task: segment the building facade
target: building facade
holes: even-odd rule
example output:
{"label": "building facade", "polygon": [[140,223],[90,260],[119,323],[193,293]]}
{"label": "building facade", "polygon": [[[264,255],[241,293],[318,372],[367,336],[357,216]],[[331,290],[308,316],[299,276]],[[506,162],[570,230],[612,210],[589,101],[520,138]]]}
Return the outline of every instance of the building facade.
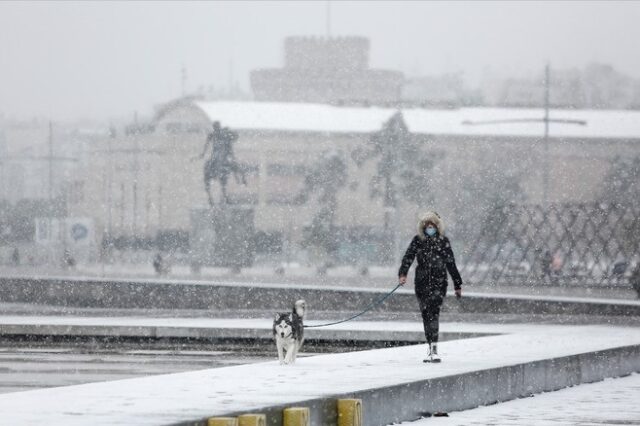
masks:
{"label": "building facade", "polygon": [[395,105],[400,101],[403,78],[402,72],[369,68],[369,40],[362,37],[344,37],[330,38],[308,37],[286,37],[284,44],[284,67],[275,69],[261,69],[252,71],[250,77],[254,99],[258,101],[325,103],[340,105],[358,104],[363,105]]}
{"label": "building facade", "polygon": [[[303,194],[306,173],[326,154],[339,155],[348,169],[346,183],[337,193],[336,226],[357,237],[358,233],[382,234],[387,213],[380,198],[370,198],[378,158],[360,164],[355,161],[354,151],[365,145],[397,111],[383,108],[340,107],[327,105],[254,102],[200,102],[188,100],[162,109],[151,124],[143,129],[104,140],[94,145],[86,171],[83,196],[71,207],[76,216],[95,218],[97,235],[154,237],[160,232],[171,231],[189,233],[193,211],[209,208],[203,182],[204,158],[199,158],[214,121],[239,133],[234,153],[246,172],[247,185],[229,179],[229,203],[255,210],[255,228],[285,245],[294,246],[304,240],[304,231],[320,207],[316,194]],[[479,220],[479,200],[485,192],[501,193],[527,203],[541,203],[545,200],[544,174],[550,177],[545,199],[551,203],[597,200],[602,181],[614,157],[640,155],[640,112],[553,111],[552,116],[560,118],[580,118],[587,123],[581,126],[551,124],[549,140],[543,138],[544,124],[533,120],[542,117],[543,111],[473,108],[456,110],[407,109],[401,112],[410,136],[433,161],[433,165],[424,169],[424,190],[428,196],[418,201],[401,195],[391,223],[402,244],[413,234],[415,218],[424,208],[435,208],[446,218],[452,232],[462,228],[458,222]],[[508,194],[507,189],[515,181],[518,194]],[[214,184],[215,197],[219,198],[219,188]],[[523,119],[523,123],[511,123],[517,118]]]}

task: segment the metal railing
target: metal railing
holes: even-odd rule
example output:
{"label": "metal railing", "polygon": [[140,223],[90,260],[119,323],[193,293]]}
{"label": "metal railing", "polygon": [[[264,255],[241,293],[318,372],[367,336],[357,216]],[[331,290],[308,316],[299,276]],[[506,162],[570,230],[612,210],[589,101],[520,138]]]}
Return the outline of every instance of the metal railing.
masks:
{"label": "metal railing", "polygon": [[484,226],[477,236],[472,236],[461,254],[461,271],[468,281],[481,284],[580,285],[629,285],[629,277],[638,262],[640,239],[640,204],[617,205],[601,203],[551,204],[547,209],[539,205],[523,205],[509,204],[495,211],[489,226]]}

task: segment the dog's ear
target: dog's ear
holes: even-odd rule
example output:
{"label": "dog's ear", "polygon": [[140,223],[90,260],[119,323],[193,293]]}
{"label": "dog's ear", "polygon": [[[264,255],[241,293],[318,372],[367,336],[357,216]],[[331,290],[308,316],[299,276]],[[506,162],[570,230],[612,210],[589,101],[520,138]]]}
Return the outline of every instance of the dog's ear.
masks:
{"label": "dog's ear", "polygon": [[280,316],[277,312],[274,316],[274,321],[278,321],[278,320]]}

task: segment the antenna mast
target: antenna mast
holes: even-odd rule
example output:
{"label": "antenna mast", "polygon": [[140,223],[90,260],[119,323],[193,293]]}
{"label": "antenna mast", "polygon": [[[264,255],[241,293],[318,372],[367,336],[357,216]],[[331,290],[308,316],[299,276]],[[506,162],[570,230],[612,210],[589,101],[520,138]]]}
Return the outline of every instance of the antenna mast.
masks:
{"label": "antenna mast", "polygon": [[331,36],[331,1],[327,0],[326,5],[326,36],[328,40]]}
{"label": "antenna mast", "polygon": [[182,96],[183,98],[186,94],[187,75],[187,71],[185,66],[183,63],[181,70],[181,86]]}

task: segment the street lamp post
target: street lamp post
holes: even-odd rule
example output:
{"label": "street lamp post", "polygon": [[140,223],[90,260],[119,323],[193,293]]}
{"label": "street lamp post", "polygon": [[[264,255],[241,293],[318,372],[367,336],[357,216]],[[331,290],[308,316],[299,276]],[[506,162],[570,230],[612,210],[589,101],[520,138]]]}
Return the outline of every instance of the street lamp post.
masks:
{"label": "street lamp post", "polygon": [[544,126],[543,143],[544,155],[542,170],[543,174],[542,181],[542,203],[545,216],[546,216],[549,202],[549,185],[550,163],[549,152],[550,148],[549,135],[549,129],[550,123],[567,124],[579,125],[583,126],[587,124],[587,120],[571,119],[556,119],[550,118],[550,67],[548,63],[545,67],[544,87],[545,85],[544,106],[544,114],[542,118],[503,119],[499,119],[478,121],[466,120],[462,121],[462,125],[482,125],[512,123],[520,123],[543,122]]}
{"label": "street lamp post", "polygon": [[549,181],[550,169],[549,146],[549,119],[550,97],[550,68],[548,63],[545,67],[545,74],[544,85],[545,89],[544,104],[544,141],[543,139],[544,147],[543,183],[543,210],[546,216],[549,202]]}

